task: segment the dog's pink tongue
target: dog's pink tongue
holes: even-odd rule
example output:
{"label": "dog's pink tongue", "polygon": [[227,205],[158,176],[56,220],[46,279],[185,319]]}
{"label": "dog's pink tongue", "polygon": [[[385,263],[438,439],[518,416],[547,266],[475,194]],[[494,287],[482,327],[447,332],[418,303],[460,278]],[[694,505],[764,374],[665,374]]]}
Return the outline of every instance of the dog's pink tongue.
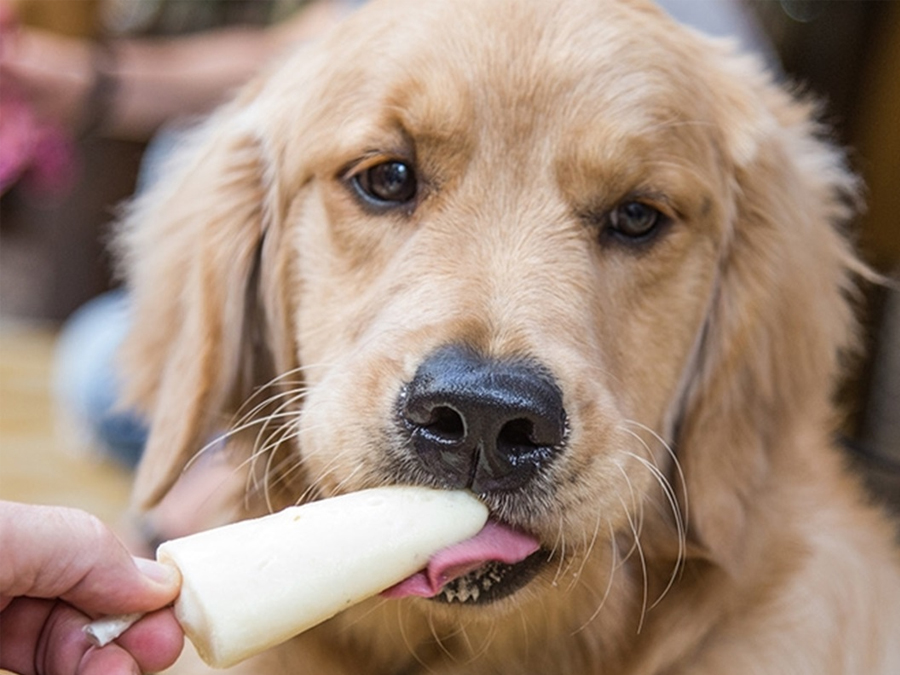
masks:
{"label": "dog's pink tongue", "polygon": [[480,532],[471,539],[439,551],[430,559],[426,568],[383,592],[383,597],[398,598],[411,596],[432,597],[438,594],[445,584],[470,572],[491,561],[513,564],[521,561],[539,549],[540,544],[534,537],[512,529],[491,519]]}

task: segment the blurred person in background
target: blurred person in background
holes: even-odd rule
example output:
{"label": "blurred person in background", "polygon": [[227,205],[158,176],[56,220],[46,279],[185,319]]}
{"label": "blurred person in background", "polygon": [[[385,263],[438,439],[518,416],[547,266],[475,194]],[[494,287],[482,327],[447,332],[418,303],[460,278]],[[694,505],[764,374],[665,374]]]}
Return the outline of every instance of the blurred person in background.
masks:
{"label": "blurred person in background", "polygon": [[[43,196],[63,193],[75,182],[77,139],[97,136],[150,142],[143,158],[137,186],[139,191],[153,180],[161,161],[178,145],[186,130],[224,101],[269,61],[293,44],[315,39],[359,4],[351,0],[109,0],[101,5],[108,27],[101,38],[72,37],[23,25],[18,12],[29,4],[0,0],[0,195],[16,186]],[[55,385],[67,432],[75,438],[75,445],[101,452],[130,468],[139,460],[147,432],[143,419],[118,407],[119,379],[114,355],[129,325],[127,293],[116,289],[91,299],[68,318],[60,334],[55,367]],[[232,478],[232,468],[211,452],[203,471],[192,472],[192,484],[169,502],[177,505],[169,517],[164,504],[157,519],[165,522],[140,537],[152,541],[160,528],[169,538],[195,528],[182,514],[199,512],[208,492],[219,490]],[[58,3],[46,3],[45,8],[61,9]]]}
{"label": "blurred person in background", "polygon": [[[73,138],[91,134],[138,140],[154,138],[144,159],[138,189],[152,179],[159,160],[177,145],[183,127],[211,111],[266,63],[294,43],[313,39],[353,8],[350,0],[277,1],[263,0],[201,0],[118,0],[106,4],[108,22],[120,26],[114,33],[135,32],[138,25],[154,24],[162,36],[100,39],[73,38],[20,25],[14,3],[0,0],[0,193],[24,179],[46,190],[62,189],[72,170]],[[64,408],[88,433],[90,442],[131,466],[137,461],[143,442],[143,423],[128,414],[112,413],[118,388],[112,356],[127,326],[127,301],[120,291],[90,301],[70,319],[61,339],[58,382]],[[167,35],[174,30],[184,31],[186,23],[191,31],[188,35]],[[242,25],[218,27],[223,23],[236,21]]]}
{"label": "blurred person in background", "polygon": [[[15,5],[9,0],[0,0],[0,99],[5,117],[0,125],[4,140],[19,141],[3,147],[1,186],[6,190],[37,158],[22,152],[13,155],[12,149],[26,151],[25,134],[34,127],[53,127],[69,137],[92,133],[121,138],[147,140],[166,123],[208,113],[277,54],[298,41],[313,39],[347,12],[353,4],[350,0],[318,0],[288,3],[265,0],[236,1],[196,0],[121,0],[109,3],[111,22],[123,24],[125,30],[136,30],[128,24],[150,23],[153,16],[165,31],[168,24],[200,23],[203,27],[219,24],[210,15],[216,7],[236,9],[246,5],[270,6],[266,16],[281,16],[291,4],[298,10],[283,20],[268,26],[248,25],[205,29],[178,36],[101,38],[97,40],[73,38],[19,25]],[[180,20],[168,15],[182,13]],[[22,134],[14,139],[13,130]]]}

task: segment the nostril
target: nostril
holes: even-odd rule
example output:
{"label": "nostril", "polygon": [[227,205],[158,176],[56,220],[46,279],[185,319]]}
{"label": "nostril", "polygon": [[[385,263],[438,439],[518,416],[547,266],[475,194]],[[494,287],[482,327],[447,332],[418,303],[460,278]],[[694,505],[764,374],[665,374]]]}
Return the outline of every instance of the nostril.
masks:
{"label": "nostril", "polygon": [[512,420],[504,424],[500,430],[497,439],[497,447],[502,452],[514,452],[518,449],[524,449],[533,448],[538,445],[534,437],[534,424],[530,420],[523,418]]}
{"label": "nostril", "polygon": [[465,422],[461,415],[455,410],[448,406],[436,406],[431,412],[429,420],[422,426],[433,437],[439,440],[452,443],[457,443],[463,441],[466,433]]}

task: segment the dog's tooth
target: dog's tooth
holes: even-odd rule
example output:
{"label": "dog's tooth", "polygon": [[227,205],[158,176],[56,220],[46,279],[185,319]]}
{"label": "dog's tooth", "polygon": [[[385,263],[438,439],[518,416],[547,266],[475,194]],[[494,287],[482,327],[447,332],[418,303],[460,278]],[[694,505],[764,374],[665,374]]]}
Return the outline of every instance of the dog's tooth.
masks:
{"label": "dog's tooth", "polygon": [[463,603],[473,601],[477,601],[480,594],[480,589],[477,584],[467,580],[460,583],[452,589],[446,589],[445,593],[448,600]]}
{"label": "dog's tooth", "polygon": [[279,643],[388,588],[421,569],[436,551],[474,536],[485,524],[488,509],[470,493],[410,487],[387,487],[358,492],[289,509],[259,519],[244,521],[164,543],[156,554],[159,560],[179,568],[184,583],[174,608],[180,623],[204,660],[214,667],[226,667]]}

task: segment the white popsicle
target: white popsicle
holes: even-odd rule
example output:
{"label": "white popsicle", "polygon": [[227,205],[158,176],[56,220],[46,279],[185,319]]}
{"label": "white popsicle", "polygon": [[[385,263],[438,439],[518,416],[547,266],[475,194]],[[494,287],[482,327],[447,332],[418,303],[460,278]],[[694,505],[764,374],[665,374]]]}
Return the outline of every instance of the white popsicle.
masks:
{"label": "white popsicle", "polygon": [[485,524],[488,514],[486,507],[468,492],[396,486],[367,490],[291,508],[259,519],[244,521],[167,542],[158,547],[157,560],[176,566],[183,576],[182,590],[174,606],[177,618],[202,658],[211,666],[225,668],[294,636],[347,608],[390,587],[423,568],[435,552],[476,535]]}

